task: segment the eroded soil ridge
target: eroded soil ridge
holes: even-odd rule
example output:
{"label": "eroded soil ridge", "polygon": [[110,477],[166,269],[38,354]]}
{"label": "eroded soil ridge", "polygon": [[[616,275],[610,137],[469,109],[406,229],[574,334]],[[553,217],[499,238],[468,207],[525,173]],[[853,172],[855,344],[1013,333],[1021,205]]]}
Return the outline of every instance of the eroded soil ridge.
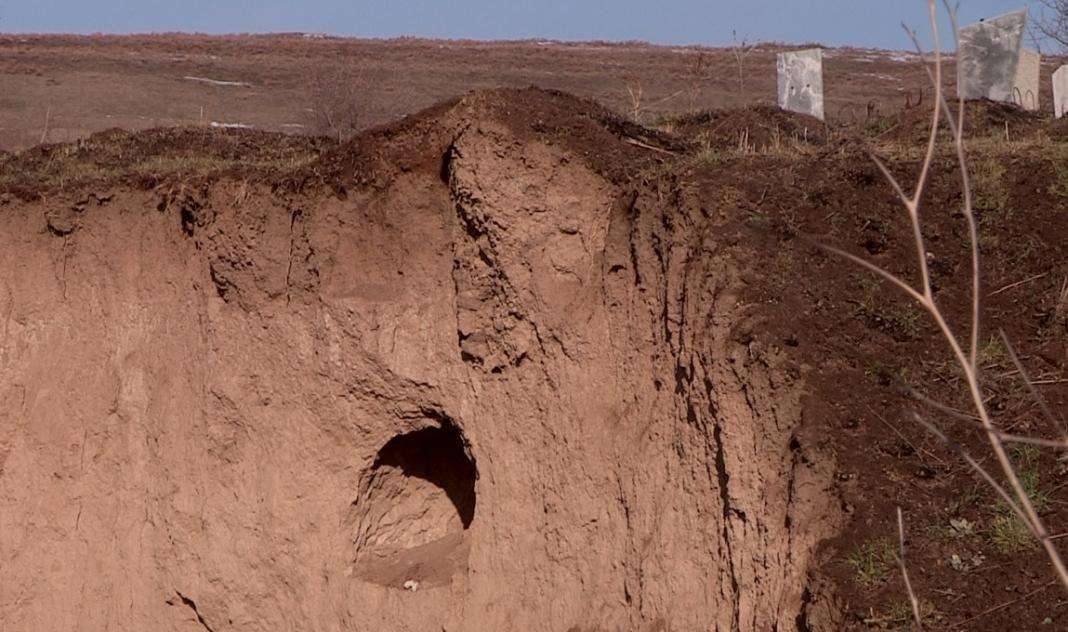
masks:
{"label": "eroded soil ridge", "polygon": [[0,618],[10,629],[235,630],[249,629],[530,630],[815,630],[825,604],[808,579],[817,545],[840,524],[830,460],[814,454],[800,434],[804,372],[747,333],[757,325],[741,297],[743,270],[721,234],[723,213],[656,164],[671,141],[620,121],[594,104],[556,93],[531,90],[478,93],[365,135],[285,177],[283,185],[229,176],[205,182],[91,185],[31,199],[7,195],[0,216],[0,556]]}

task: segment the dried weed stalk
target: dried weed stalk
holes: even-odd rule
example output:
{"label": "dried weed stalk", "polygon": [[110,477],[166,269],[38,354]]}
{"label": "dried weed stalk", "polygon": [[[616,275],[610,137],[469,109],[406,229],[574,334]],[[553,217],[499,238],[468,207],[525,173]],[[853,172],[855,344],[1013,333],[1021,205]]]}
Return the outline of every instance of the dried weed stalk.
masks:
{"label": "dried weed stalk", "polygon": [[922,616],[919,602],[913,589],[905,560],[906,544],[903,513],[899,506],[897,509],[897,519],[899,543],[899,547],[897,555],[897,559],[906,589],[913,616],[918,629],[922,630]]}

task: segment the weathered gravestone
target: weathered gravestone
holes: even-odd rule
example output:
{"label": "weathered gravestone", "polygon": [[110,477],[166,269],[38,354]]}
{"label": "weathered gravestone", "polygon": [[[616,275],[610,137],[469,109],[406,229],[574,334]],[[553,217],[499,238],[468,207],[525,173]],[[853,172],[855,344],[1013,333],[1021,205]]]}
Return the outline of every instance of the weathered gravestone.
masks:
{"label": "weathered gravestone", "polygon": [[958,91],[964,99],[989,99],[1002,102],[1012,102],[1023,34],[1028,12],[1024,9],[965,27],[960,30],[960,41],[958,53]]}
{"label": "weathered gravestone", "polygon": [[1068,109],[1068,65],[1063,65],[1055,71],[1052,78],[1055,115],[1058,118],[1063,117]]}
{"label": "weathered gravestone", "polygon": [[822,50],[818,49],[805,50],[780,53],[777,58],[778,80],[778,104],[781,109],[810,115],[822,120],[824,119],[824,106],[822,68]]}
{"label": "weathered gravestone", "polygon": [[1013,102],[1029,111],[1037,111],[1039,106],[1041,55],[1037,51],[1021,48],[1012,95]]}

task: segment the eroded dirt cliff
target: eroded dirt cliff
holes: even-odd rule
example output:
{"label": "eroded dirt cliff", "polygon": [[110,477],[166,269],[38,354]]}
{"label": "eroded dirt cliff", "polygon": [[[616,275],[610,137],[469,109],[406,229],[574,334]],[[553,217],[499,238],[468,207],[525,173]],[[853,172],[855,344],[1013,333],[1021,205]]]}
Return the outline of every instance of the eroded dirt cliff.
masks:
{"label": "eroded dirt cliff", "polygon": [[278,185],[232,177],[146,188],[113,183],[24,200],[9,195],[0,210],[0,625],[3,630],[769,630],[834,629],[835,615],[808,581],[816,547],[840,525],[839,504],[830,490],[834,461],[814,456],[800,434],[805,371],[752,338],[737,245],[723,239],[721,210],[655,163],[662,143],[617,121],[596,106],[560,94],[532,91],[479,93],[362,137]]}

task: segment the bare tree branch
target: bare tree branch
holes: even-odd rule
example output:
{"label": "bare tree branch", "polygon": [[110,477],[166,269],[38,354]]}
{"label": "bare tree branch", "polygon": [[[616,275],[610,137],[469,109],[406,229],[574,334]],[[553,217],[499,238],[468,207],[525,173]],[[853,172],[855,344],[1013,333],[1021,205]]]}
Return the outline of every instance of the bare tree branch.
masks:
{"label": "bare tree branch", "polygon": [[1032,21],[1032,34],[1035,40],[1044,39],[1053,43],[1063,51],[1068,49],[1068,0],[1033,0],[1032,4],[1040,7]]}

